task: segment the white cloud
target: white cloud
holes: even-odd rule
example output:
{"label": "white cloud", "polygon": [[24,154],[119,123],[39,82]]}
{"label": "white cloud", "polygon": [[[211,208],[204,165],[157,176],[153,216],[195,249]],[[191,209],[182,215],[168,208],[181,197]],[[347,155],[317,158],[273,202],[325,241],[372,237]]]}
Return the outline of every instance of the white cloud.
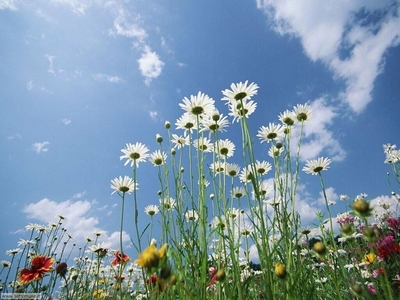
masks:
{"label": "white cloud", "polygon": [[158,116],[158,112],[156,111],[149,111],[149,114],[152,120],[155,121],[156,121]]}
{"label": "white cloud", "polygon": [[[310,120],[305,123],[303,130],[303,137],[301,146],[300,159],[303,161],[318,158],[324,151],[333,161],[341,161],[345,159],[346,155],[346,151],[341,146],[338,140],[334,136],[333,132],[329,128],[333,124],[333,120],[337,117],[337,109],[334,107],[328,104],[325,98],[322,97],[315,100],[309,104],[312,109],[312,116]],[[291,143],[292,147],[291,151],[294,156],[297,150],[297,140],[296,138]],[[299,133],[299,127],[295,127],[294,132],[295,138]]]}
{"label": "white cloud", "polygon": [[77,14],[84,15],[86,10],[88,6],[88,4],[81,3],[83,2],[87,2],[89,1],[75,0],[51,0],[53,3],[58,4],[68,5],[71,6],[73,12]]}
{"label": "white cloud", "polygon": [[29,91],[33,89],[34,87],[33,80],[30,80],[27,84],[27,88]]}
{"label": "white cloud", "polygon": [[106,74],[98,73],[93,75],[94,79],[100,81],[107,81],[112,83],[116,83],[123,82],[125,81],[121,78],[117,76],[111,76]]}
{"label": "white cloud", "polygon": [[20,133],[16,133],[16,134],[9,136],[7,136],[7,139],[10,140],[18,139],[22,139],[22,135]]}
{"label": "white cloud", "polygon": [[47,141],[43,142],[39,142],[32,144],[32,148],[35,152],[39,154],[43,152],[48,152],[50,143]]}
{"label": "white cloud", "polygon": [[53,94],[53,92],[45,87],[41,86],[36,86],[33,82],[33,80],[29,80],[31,81],[27,82],[27,90],[31,91],[33,90],[37,90],[51,94]]}
{"label": "white cloud", "polygon": [[0,0],[0,10],[8,9],[13,10],[17,10],[17,6],[16,6],[18,2],[17,0]]}
{"label": "white cloud", "polygon": [[49,65],[48,72],[52,74],[56,73],[54,71],[53,61],[55,57],[56,56],[52,56],[48,54],[45,54],[45,58],[47,58],[49,62]]}
{"label": "white cloud", "polygon": [[[56,202],[46,198],[45,198],[35,203],[31,203],[24,208],[23,211],[30,219],[34,219],[44,223],[53,222],[58,219],[57,215],[61,215],[67,218],[63,223],[63,225],[78,244],[85,241],[86,237],[93,237],[93,232],[103,232],[102,241],[111,243],[112,248],[119,248],[119,232],[113,232],[109,234],[104,230],[99,227],[100,222],[98,217],[92,216],[90,214],[95,208],[95,204],[85,200],[72,201],[68,200],[60,202]],[[130,237],[124,230],[123,235],[123,241],[125,245],[130,243]],[[77,198],[75,194],[73,198]],[[82,193],[77,194],[81,195]]]}
{"label": "white cloud", "polygon": [[125,9],[123,7],[119,7],[116,11],[116,16],[114,20],[114,25],[113,29],[110,29],[109,32],[110,35],[118,35],[137,39],[140,43],[144,41],[147,37],[147,33],[144,29],[140,27],[140,15],[135,18],[131,17],[129,12]]}
{"label": "white cloud", "polygon": [[164,62],[162,62],[156,52],[152,52],[150,48],[151,47],[146,46],[142,55],[140,59],[138,59],[139,67],[140,70],[143,76],[146,78],[145,81],[146,84],[149,85],[152,79],[157,78],[161,73],[164,66]]}
{"label": "white cloud", "polygon": [[63,120],[62,118],[62,122],[65,124],[63,125],[68,125],[72,122],[70,121],[72,120],[64,118]]}
{"label": "white cloud", "polygon": [[[360,113],[372,99],[371,94],[376,77],[382,72],[385,52],[391,47],[399,45],[400,41],[400,6],[392,5],[394,1],[368,1],[356,0],[352,1],[286,0],[257,0],[257,7],[265,11],[272,23],[273,30],[282,35],[287,34],[300,39],[306,55],[313,61],[322,61],[331,69],[336,79],[344,80],[347,88],[338,96],[355,112]],[[370,21],[365,17],[371,13],[378,13],[384,16],[376,23]],[[347,51],[348,55],[342,55]]]}

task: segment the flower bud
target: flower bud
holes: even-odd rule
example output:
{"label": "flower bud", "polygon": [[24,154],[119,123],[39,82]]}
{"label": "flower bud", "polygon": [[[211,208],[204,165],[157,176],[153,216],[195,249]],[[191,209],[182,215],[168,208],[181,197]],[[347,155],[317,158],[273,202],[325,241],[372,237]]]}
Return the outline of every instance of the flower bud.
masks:
{"label": "flower bud", "polygon": [[327,254],[328,251],[324,243],[320,241],[314,244],[313,249],[317,254],[318,256],[323,257]]}
{"label": "flower bud", "polygon": [[168,129],[172,126],[171,125],[169,121],[166,121],[165,124],[165,128]]}
{"label": "flower bud", "polygon": [[215,275],[216,276],[216,280],[220,282],[223,281],[224,281],[225,277],[226,279],[226,274],[224,270],[222,269],[221,269],[217,271]]}
{"label": "flower bud", "polygon": [[160,134],[156,134],[156,140],[158,143],[162,143],[163,139],[161,135]]}

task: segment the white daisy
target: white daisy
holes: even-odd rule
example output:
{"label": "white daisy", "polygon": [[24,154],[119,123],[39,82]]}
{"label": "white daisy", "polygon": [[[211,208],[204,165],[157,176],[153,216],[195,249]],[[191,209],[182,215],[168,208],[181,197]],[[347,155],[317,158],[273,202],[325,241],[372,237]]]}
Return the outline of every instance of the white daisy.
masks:
{"label": "white daisy", "polygon": [[273,158],[280,156],[280,155],[283,151],[283,147],[278,148],[274,145],[271,145],[270,149],[268,151],[268,155]]}
{"label": "white daisy", "polygon": [[135,164],[137,168],[139,164],[139,162],[145,162],[147,157],[150,155],[147,152],[150,150],[143,144],[138,142],[134,144],[127,143],[125,148],[120,151],[124,153],[124,156],[120,156],[120,160],[124,159],[125,158],[127,159],[124,165],[126,166],[129,162],[131,163],[131,167]]}
{"label": "white daisy", "polygon": [[239,176],[239,178],[242,183],[246,183],[251,182],[252,178],[254,178],[253,169],[251,165],[246,166],[248,167],[243,168]]}
{"label": "white daisy", "polygon": [[177,120],[175,124],[176,125],[176,129],[181,129],[183,130],[192,132],[193,130],[197,130],[198,126],[197,118],[187,112],[186,112],[178,119]]}
{"label": "white daisy", "polygon": [[194,210],[187,210],[189,211],[185,212],[184,217],[185,217],[187,222],[197,221],[199,218],[199,217],[198,213]]}
{"label": "white daisy", "polygon": [[227,89],[221,92],[224,96],[221,100],[225,101],[229,101],[231,103],[236,103],[236,102],[241,100],[244,102],[251,99],[251,97],[257,94],[258,86],[257,84],[253,83],[252,82],[249,86],[248,84],[248,80],[243,83],[241,82],[237,84],[232,83],[230,87],[232,89],[230,90]]}
{"label": "white daisy", "polygon": [[257,135],[260,139],[262,144],[264,142],[269,142],[275,140],[279,140],[284,137],[284,127],[280,124],[277,125],[273,123],[269,123],[268,127],[263,126],[258,130],[258,134]]}
{"label": "white daisy", "polygon": [[214,173],[216,175],[224,172],[225,170],[225,163],[220,161],[216,161],[218,162],[213,162],[210,166],[210,168]]}
{"label": "white daisy", "polygon": [[160,205],[166,210],[173,210],[175,208],[176,204],[176,200],[170,197],[164,197],[166,198],[159,199]]}
{"label": "white daisy", "polygon": [[133,190],[138,189],[138,185],[133,179],[128,176],[124,176],[124,178],[123,179],[120,175],[119,178],[114,178],[116,179],[111,180],[111,187],[114,191],[110,194],[114,194],[116,192],[120,192],[130,194]]}
{"label": "white daisy", "polygon": [[312,116],[312,108],[307,104],[297,104],[299,105],[294,106],[294,114],[295,114],[298,121],[301,122],[305,122],[309,120]]}
{"label": "white daisy", "polygon": [[306,162],[306,166],[301,169],[308,174],[316,175],[320,173],[321,171],[326,170],[328,169],[331,162],[332,161],[328,158],[325,158],[321,157],[315,160],[309,160]]}
{"label": "white daisy", "polygon": [[163,151],[159,150],[156,150],[151,154],[149,159],[153,164],[155,166],[159,166],[165,164],[167,158],[167,154]]}
{"label": "white daisy", "polygon": [[238,164],[232,163],[226,163],[225,168],[226,175],[233,177],[239,176],[238,175],[240,171],[240,166]]}
{"label": "white daisy", "polygon": [[243,106],[239,103],[229,104],[229,109],[230,111],[229,115],[233,117],[233,121],[231,122],[239,122],[240,119],[244,116],[247,118],[254,112],[258,104],[251,100],[252,101],[245,102],[244,101]]}
{"label": "white daisy", "polygon": [[193,141],[193,145],[195,148],[200,150],[204,152],[211,152],[212,150],[213,145],[209,139],[205,137],[201,137],[203,138],[196,139]]}
{"label": "white daisy", "polygon": [[200,125],[201,129],[200,132],[206,131],[210,131],[214,132],[218,131],[222,132],[226,131],[225,128],[228,127],[229,123],[226,116],[220,115],[219,116],[217,120],[213,119],[213,116],[207,116],[200,120]]}
{"label": "white daisy", "polygon": [[220,156],[221,157],[225,158],[233,156],[235,149],[235,145],[228,139],[224,139],[226,140],[217,140],[215,144],[214,145],[214,152]]}
{"label": "white daisy", "polygon": [[145,213],[150,216],[152,216],[158,213],[159,211],[159,209],[157,205],[147,205],[144,209]]}
{"label": "white daisy", "polygon": [[189,136],[179,136],[175,134],[172,134],[172,138],[171,142],[176,145],[177,148],[179,149],[187,145],[189,145]]}
{"label": "white daisy", "polygon": [[191,95],[190,100],[186,97],[182,100],[184,103],[180,103],[179,105],[182,109],[191,114],[195,116],[211,115],[211,114],[214,110],[214,100],[205,94],[200,92],[195,96]]}
{"label": "white daisy", "polygon": [[288,126],[292,126],[297,121],[296,114],[292,111],[287,110],[285,111],[278,116],[279,120],[284,124]]}
{"label": "white daisy", "polygon": [[257,174],[262,175],[264,175],[268,173],[272,168],[271,164],[269,162],[265,161],[259,162],[261,161],[256,160],[255,167]]}
{"label": "white daisy", "polygon": [[244,187],[234,187],[231,192],[232,198],[236,198],[239,199],[246,195],[246,189],[245,191]]}

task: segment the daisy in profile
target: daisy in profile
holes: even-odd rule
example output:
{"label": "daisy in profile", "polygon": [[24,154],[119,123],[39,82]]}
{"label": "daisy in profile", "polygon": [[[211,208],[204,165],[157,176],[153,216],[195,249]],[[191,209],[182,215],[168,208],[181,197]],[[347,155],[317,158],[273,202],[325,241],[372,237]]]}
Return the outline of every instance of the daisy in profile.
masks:
{"label": "daisy in profile", "polygon": [[198,124],[197,120],[195,116],[190,114],[187,112],[186,112],[178,119],[177,120],[175,124],[176,125],[176,129],[181,129],[187,131],[193,132],[193,130],[197,130],[198,126]]}
{"label": "daisy in profile", "polygon": [[248,165],[247,167],[243,168],[239,176],[239,178],[242,183],[246,183],[251,182],[251,181],[254,177],[252,165]]}
{"label": "daisy in profile", "polygon": [[203,138],[196,139],[193,141],[193,145],[195,148],[204,152],[211,152],[213,148],[213,144],[211,143],[210,139],[209,139],[205,137],[201,137]]}
{"label": "daisy in profile", "polygon": [[299,122],[305,122],[309,120],[312,116],[312,108],[307,104],[299,104],[295,106],[294,107],[294,113],[296,117]]}
{"label": "daisy in profile", "polygon": [[225,158],[233,156],[235,149],[235,145],[228,139],[224,139],[226,140],[217,140],[215,144],[214,145],[214,152],[220,156],[220,157]]}
{"label": "daisy in profile", "polygon": [[124,178],[123,179],[120,175],[119,178],[114,178],[116,179],[111,180],[111,187],[114,191],[111,193],[113,194],[116,192],[120,192],[130,194],[133,190],[138,189],[137,185],[139,185],[137,183],[133,181],[133,179],[128,176],[124,176]]}
{"label": "daisy in profile", "polygon": [[225,169],[225,163],[220,161],[215,161],[217,162],[213,162],[210,166],[211,171],[212,170],[215,175],[219,174],[224,173]]}
{"label": "daisy in profile", "polygon": [[236,102],[241,101],[245,102],[246,101],[251,99],[251,97],[257,94],[258,86],[257,84],[253,83],[252,82],[249,86],[248,84],[248,80],[243,83],[241,82],[237,84],[232,83],[230,86],[231,90],[227,89],[221,92],[225,96],[220,100],[224,101],[228,101],[228,103],[231,103],[236,104]]}
{"label": "daisy in profile", "polygon": [[271,158],[275,158],[279,156],[280,156],[284,149],[283,148],[283,147],[278,148],[274,145],[271,145],[270,149],[268,150],[268,154]]}
{"label": "daisy in profile", "polygon": [[145,213],[150,216],[152,216],[158,213],[159,213],[159,209],[157,205],[147,205],[144,209]]}
{"label": "daisy in profile", "polygon": [[176,204],[176,200],[170,197],[166,197],[159,200],[160,204],[160,206],[164,208],[166,210],[173,210],[175,208]]}
{"label": "daisy in profile", "polygon": [[152,162],[154,166],[159,166],[165,164],[167,158],[167,154],[163,151],[159,150],[157,150],[150,154],[150,159],[149,157],[150,162]]}
{"label": "daisy in profile", "polygon": [[124,165],[125,166],[131,163],[131,167],[135,164],[137,168],[139,166],[139,162],[145,162],[147,157],[150,155],[147,152],[150,150],[143,144],[138,142],[134,144],[127,143],[125,148],[120,151],[124,153],[124,155],[120,156],[120,160],[127,159]]}
{"label": "daisy in profile", "polygon": [[309,160],[306,162],[306,166],[301,169],[308,174],[316,175],[320,173],[321,171],[326,170],[328,169],[331,162],[332,161],[328,158],[325,158],[321,157],[315,160]]}
{"label": "daisy in profile", "polygon": [[185,97],[182,101],[183,101],[183,105],[181,102],[179,105],[181,108],[190,114],[194,116],[198,116],[211,115],[215,108],[214,107],[214,100],[205,94],[200,92],[195,96],[191,95],[189,99]]}
{"label": "daisy in profile", "polygon": [[240,170],[240,166],[238,164],[232,163],[226,163],[225,167],[225,171],[226,175],[233,177],[235,177],[239,175]]}
{"label": "daisy in profile", "polygon": [[273,123],[269,123],[268,127],[262,126],[258,131],[257,137],[259,137],[261,141],[261,143],[279,140],[284,137],[284,127],[280,124],[277,125]]}
{"label": "daisy in profile", "polygon": [[229,115],[233,117],[233,121],[231,122],[239,122],[240,119],[244,117],[248,118],[256,109],[257,105],[258,104],[253,101],[252,100],[247,102],[243,102],[243,107],[241,103],[231,103],[229,104],[229,108],[230,112]]}
{"label": "daisy in profile", "polygon": [[184,217],[185,217],[187,222],[191,222],[196,221],[200,218],[199,217],[198,213],[194,210],[187,210],[189,211],[185,212]]}

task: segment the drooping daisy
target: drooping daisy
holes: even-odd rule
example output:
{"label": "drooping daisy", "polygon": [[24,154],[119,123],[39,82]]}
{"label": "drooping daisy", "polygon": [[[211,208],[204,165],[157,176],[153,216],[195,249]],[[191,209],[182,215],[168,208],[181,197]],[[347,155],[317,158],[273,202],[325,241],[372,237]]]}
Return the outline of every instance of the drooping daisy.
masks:
{"label": "drooping daisy", "polygon": [[172,134],[172,143],[175,144],[178,149],[179,149],[187,145],[189,145],[189,136],[179,136],[175,134]]}
{"label": "drooping daisy", "polygon": [[272,168],[271,164],[269,162],[265,161],[259,162],[261,161],[256,160],[255,167],[257,174],[262,175],[264,175],[268,173]]}
{"label": "drooping daisy", "polygon": [[178,119],[177,120],[175,124],[176,125],[176,129],[181,129],[183,130],[192,132],[193,130],[197,130],[198,126],[198,123],[196,117],[192,115],[187,112],[186,112]]}
{"label": "drooping daisy", "polygon": [[4,260],[2,260],[1,263],[0,263],[3,268],[10,268],[11,264],[11,262]]}
{"label": "drooping daisy", "polygon": [[191,222],[196,221],[200,218],[199,217],[198,213],[194,210],[187,210],[189,211],[185,212],[184,217],[185,217],[187,222]]}
{"label": "drooping daisy", "polygon": [[111,245],[112,244],[105,242],[101,242],[103,243],[97,243],[99,244],[90,246],[88,250],[87,251],[95,254],[101,257],[103,257],[106,255],[107,255],[109,249]]}
{"label": "drooping daisy", "polygon": [[213,145],[209,139],[205,137],[201,137],[203,138],[196,139],[193,141],[193,145],[195,148],[200,150],[204,152],[211,152],[213,147]]}
{"label": "drooping daisy", "polygon": [[158,213],[159,211],[159,209],[157,205],[147,205],[144,209],[145,213],[150,216],[152,216]]}
{"label": "drooping daisy", "polygon": [[231,219],[236,219],[240,214],[240,210],[236,208],[232,208],[228,209],[228,210],[226,214],[228,218],[229,217]]}
{"label": "drooping daisy", "polygon": [[225,101],[229,101],[231,103],[236,103],[236,102],[241,100],[244,102],[251,99],[251,97],[257,94],[258,86],[257,84],[253,83],[252,82],[249,86],[247,80],[243,83],[241,82],[237,84],[232,83],[230,86],[231,90],[226,89],[221,93],[225,96],[220,100]]}
{"label": "drooping daisy", "polygon": [[153,164],[155,166],[159,166],[165,164],[167,158],[167,154],[163,151],[159,150],[156,150],[151,154],[149,159]]}
{"label": "drooping daisy", "polygon": [[285,111],[278,116],[279,120],[284,124],[288,126],[290,126],[294,125],[295,122],[296,124],[297,118],[296,114],[292,111],[287,110]]}
{"label": "drooping daisy", "polygon": [[211,222],[211,227],[214,228],[219,228],[223,230],[226,228],[228,223],[225,216],[223,215],[221,216],[215,216]]}
{"label": "drooping daisy", "polygon": [[226,163],[225,168],[226,175],[233,177],[239,176],[238,175],[240,171],[240,166],[238,164],[232,163]]}
{"label": "drooping daisy", "polygon": [[23,251],[19,248],[14,248],[16,249],[7,250],[6,253],[7,255],[12,256],[13,256]]}
{"label": "drooping daisy", "polygon": [[214,132],[218,131],[222,132],[226,131],[225,128],[229,126],[229,122],[226,116],[220,115],[218,119],[214,120],[212,116],[207,116],[203,118],[200,122],[201,128],[200,132],[206,131],[210,131]]}
{"label": "drooping daisy", "polygon": [[214,152],[220,156],[220,157],[225,158],[233,156],[235,149],[235,145],[228,139],[224,139],[226,140],[217,140],[215,144],[214,145]]}
{"label": "drooping daisy", "polygon": [[110,194],[114,194],[116,192],[120,192],[130,194],[133,190],[138,189],[138,185],[133,179],[128,176],[124,176],[124,178],[123,179],[120,175],[119,178],[114,178],[116,179],[111,180],[111,187],[114,191]]}
{"label": "drooping daisy", "polygon": [[305,122],[309,120],[312,116],[312,108],[307,104],[299,104],[295,106],[294,106],[293,110],[296,117],[299,122]]}
{"label": "drooping daisy", "polygon": [[190,100],[186,97],[182,100],[184,104],[180,103],[179,105],[182,109],[191,114],[195,116],[200,116],[209,115],[213,112],[214,108],[214,100],[205,94],[200,92],[195,96],[191,95]]}
{"label": "drooping daisy", "polygon": [[166,210],[173,210],[175,208],[176,204],[176,200],[170,197],[164,197],[166,198],[159,199],[160,205]]}
{"label": "drooping daisy", "polygon": [[273,123],[269,123],[268,127],[263,126],[258,130],[258,134],[257,135],[260,139],[262,144],[264,142],[268,142],[275,140],[280,140],[284,135],[284,127],[280,124],[277,125]]}
{"label": "drooping daisy", "polygon": [[251,100],[250,101],[243,103],[243,108],[240,103],[234,104],[229,104],[229,109],[230,111],[229,115],[233,117],[233,121],[231,122],[239,122],[239,121],[244,115],[247,119],[256,109],[257,105],[258,104]]}
{"label": "drooping daisy", "polygon": [[331,162],[332,161],[328,158],[321,157],[315,160],[309,160],[306,162],[306,166],[301,169],[308,174],[316,175],[320,173],[321,171],[326,170],[328,169]]}
{"label": "drooping daisy", "polygon": [[138,142],[134,144],[128,143],[127,143],[125,148],[120,151],[124,153],[124,155],[120,156],[120,160],[127,158],[125,159],[127,159],[124,165],[125,166],[130,163],[131,163],[131,167],[135,164],[137,168],[139,166],[139,162],[145,162],[147,157],[150,155],[147,152],[150,150],[143,144]]}
{"label": "drooping daisy", "polygon": [[241,226],[240,231],[241,235],[247,237],[251,235],[253,233],[254,229],[251,225],[246,225],[242,227]]}
{"label": "drooping daisy", "polygon": [[239,199],[243,197],[245,194],[246,196],[246,189],[245,191],[244,187],[234,187],[232,190],[231,194],[233,198]]}
{"label": "drooping daisy", "polygon": [[246,183],[251,182],[252,178],[254,178],[253,169],[251,165],[246,166],[248,167],[243,168],[239,176],[239,178],[242,183]]}

